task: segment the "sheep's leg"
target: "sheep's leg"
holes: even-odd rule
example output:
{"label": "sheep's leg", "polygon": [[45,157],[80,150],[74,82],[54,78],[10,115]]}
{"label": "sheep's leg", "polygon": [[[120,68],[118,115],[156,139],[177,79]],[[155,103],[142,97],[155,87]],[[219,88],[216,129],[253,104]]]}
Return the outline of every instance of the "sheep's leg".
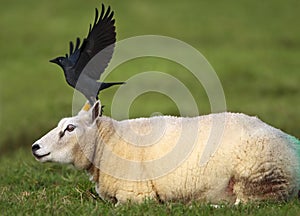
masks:
{"label": "sheep's leg", "polygon": [[126,203],[129,201],[135,203],[143,203],[145,200],[150,199],[154,201],[158,201],[156,195],[157,194],[153,191],[150,191],[142,193],[137,193],[133,191],[122,190],[118,190],[115,197],[117,201],[116,207],[117,206],[121,204]]}

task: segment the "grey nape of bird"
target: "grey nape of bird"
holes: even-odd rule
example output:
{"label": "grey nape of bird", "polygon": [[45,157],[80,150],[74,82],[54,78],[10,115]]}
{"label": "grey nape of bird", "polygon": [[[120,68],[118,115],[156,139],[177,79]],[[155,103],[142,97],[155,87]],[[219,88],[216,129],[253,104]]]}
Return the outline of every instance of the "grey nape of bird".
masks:
{"label": "grey nape of bird", "polygon": [[[79,38],[76,39],[75,50],[72,40],[70,43],[69,55],[61,56],[49,61],[58,65],[63,69],[66,81],[71,86],[79,91],[88,99],[90,104],[93,105],[96,100],[98,100],[98,95],[100,91],[114,85],[124,84],[124,82],[110,82],[112,83],[97,82],[104,71],[112,57],[114,49],[114,43],[116,42],[115,21],[113,18],[114,13],[109,6],[106,12],[103,3],[100,17],[97,7],[95,10],[95,18],[93,26],[90,24],[87,38],[85,38],[80,46],[81,42]],[[84,70],[85,67],[92,58],[98,53],[100,54],[97,60],[96,70]]]}

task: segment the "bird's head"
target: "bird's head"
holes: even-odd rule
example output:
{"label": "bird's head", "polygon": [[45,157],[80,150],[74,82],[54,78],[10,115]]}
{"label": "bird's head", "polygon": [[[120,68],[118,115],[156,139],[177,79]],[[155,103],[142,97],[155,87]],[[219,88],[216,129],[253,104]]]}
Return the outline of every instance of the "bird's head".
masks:
{"label": "bird's head", "polygon": [[67,62],[67,58],[65,57],[59,57],[55,58],[49,61],[52,63],[53,63],[57,64],[63,68],[65,67]]}

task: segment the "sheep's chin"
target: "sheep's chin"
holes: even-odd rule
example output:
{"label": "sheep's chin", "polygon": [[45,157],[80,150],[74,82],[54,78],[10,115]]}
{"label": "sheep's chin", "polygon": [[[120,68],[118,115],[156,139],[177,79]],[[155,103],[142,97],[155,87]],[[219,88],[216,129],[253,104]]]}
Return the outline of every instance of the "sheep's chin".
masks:
{"label": "sheep's chin", "polygon": [[41,155],[35,153],[32,155],[34,155],[36,160],[42,162],[46,162],[47,160],[47,156],[51,155],[50,154],[50,151],[49,153]]}

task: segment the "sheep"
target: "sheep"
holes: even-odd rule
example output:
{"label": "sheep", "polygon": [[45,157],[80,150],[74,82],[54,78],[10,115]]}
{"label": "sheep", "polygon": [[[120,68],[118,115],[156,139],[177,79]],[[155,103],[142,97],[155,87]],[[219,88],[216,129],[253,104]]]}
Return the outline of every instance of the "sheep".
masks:
{"label": "sheep", "polygon": [[[113,202],[117,205],[128,202],[142,203],[146,198],[161,202],[177,201],[184,202],[196,201],[217,204],[222,202],[231,203],[268,200],[279,201],[289,200],[298,194],[300,183],[300,140],[268,125],[257,118],[243,114],[225,112],[193,117],[156,116],[148,118],[141,118],[119,121],[101,115],[101,102],[97,101],[91,109],[82,109],[76,116],[62,119],[57,126],[32,145],[32,152],[37,161],[44,162],[56,162],[73,164],[76,168],[87,171],[91,180],[96,183],[96,191],[101,199]],[[214,120],[223,120],[224,126],[220,137],[212,142],[219,141],[217,147],[210,154],[207,161],[200,162],[212,135]]]}

